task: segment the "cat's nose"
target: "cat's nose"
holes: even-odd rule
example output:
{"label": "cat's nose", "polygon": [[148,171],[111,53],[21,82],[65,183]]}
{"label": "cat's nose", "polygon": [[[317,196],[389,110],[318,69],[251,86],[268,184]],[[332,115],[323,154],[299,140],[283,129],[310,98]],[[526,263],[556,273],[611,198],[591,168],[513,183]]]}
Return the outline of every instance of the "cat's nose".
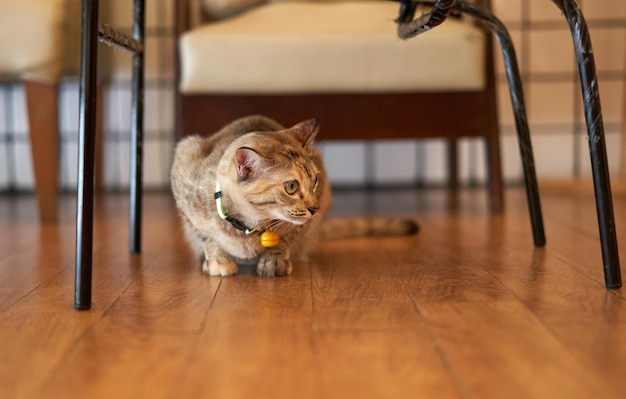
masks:
{"label": "cat's nose", "polygon": [[311,216],[315,215],[319,209],[319,207],[307,207],[308,211],[310,212]]}

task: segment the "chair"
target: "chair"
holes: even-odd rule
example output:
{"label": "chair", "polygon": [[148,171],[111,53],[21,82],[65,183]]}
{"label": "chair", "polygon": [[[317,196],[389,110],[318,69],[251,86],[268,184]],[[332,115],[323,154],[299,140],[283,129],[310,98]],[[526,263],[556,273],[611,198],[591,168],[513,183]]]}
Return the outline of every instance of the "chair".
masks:
{"label": "chair", "polygon": [[[42,223],[54,223],[57,219],[57,203],[59,156],[58,103],[58,85],[64,75],[78,75],[80,50],[80,0],[56,1],[18,0],[0,0],[0,78],[5,81],[22,81],[25,88],[30,140],[39,217]],[[97,145],[98,163],[101,162],[102,145]],[[96,180],[96,186],[101,187],[101,180],[98,173]],[[100,81],[98,95],[101,96],[102,90]],[[96,136],[102,137],[99,131]]]}
{"label": "chair", "polygon": [[[176,4],[176,42],[178,58],[176,127],[180,136],[196,132],[211,133],[238,117],[257,113],[266,114],[288,125],[315,115],[324,123],[319,140],[418,138],[446,138],[449,142],[449,174],[452,187],[457,182],[456,141],[464,137],[482,137],[487,145],[490,209],[501,212],[503,201],[496,96],[491,38],[480,28],[467,21],[451,20],[418,40],[404,42],[397,39],[393,20],[397,15],[398,3],[381,1],[309,1],[265,0],[231,1],[203,0],[204,8],[199,10],[192,0],[179,0]],[[480,0],[483,5],[490,6],[490,0]]]}
{"label": "chair", "polygon": [[[78,190],[78,199],[75,309],[89,309],[91,302],[93,196],[89,188],[93,174],[92,137],[89,133],[94,125],[93,94],[95,87],[94,79],[97,57],[94,49],[97,39],[114,42],[133,52],[133,155],[133,176],[131,184],[131,201],[136,206],[131,206],[131,252],[140,253],[141,211],[141,169],[143,83],[144,0],[134,0],[134,38],[127,38],[111,29],[98,32],[97,0],[83,0],[83,23],[81,56],[81,97],[80,150],[79,173],[83,178]],[[595,83],[595,65],[586,23],[574,0],[552,0],[563,12],[571,26],[577,54],[587,117],[589,134],[591,154],[596,192],[596,199],[603,256],[606,288],[616,289],[622,286],[613,213],[598,89]],[[499,25],[490,12],[478,11],[459,1],[456,5],[454,0],[437,0],[432,12],[425,22],[421,20],[418,26],[435,26],[432,21],[440,18],[439,23],[446,19],[447,13],[442,19],[440,12],[444,8],[457,6],[461,11],[469,14],[487,24],[501,44],[506,65],[511,95],[513,101],[520,144],[527,182],[527,190],[536,246],[544,246],[543,225],[537,193],[530,193],[537,188],[533,162],[519,74],[511,40],[503,25]],[[404,17],[412,17],[409,13],[401,17],[401,25],[408,21]],[[178,13],[176,18],[187,17],[187,13]],[[407,1],[403,0],[402,7],[406,8]]]}

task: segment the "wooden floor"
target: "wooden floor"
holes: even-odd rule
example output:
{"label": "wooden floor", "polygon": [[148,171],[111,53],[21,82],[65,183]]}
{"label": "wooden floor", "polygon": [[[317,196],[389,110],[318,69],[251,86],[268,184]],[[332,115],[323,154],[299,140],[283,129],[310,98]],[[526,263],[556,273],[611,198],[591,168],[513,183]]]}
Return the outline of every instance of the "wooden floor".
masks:
{"label": "wooden floor", "polygon": [[[94,237],[94,306],[89,312],[73,310],[74,270],[74,199],[63,198],[60,224],[41,228],[35,218],[35,204],[31,196],[0,197],[0,398],[482,398],[626,398],[626,291],[605,289],[593,198],[585,194],[567,195],[548,193],[542,196],[548,243],[542,250],[533,248],[524,194],[520,189],[507,189],[507,209],[502,216],[489,215],[484,191],[461,191],[455,201],[444,191],[337,192],[333,216],[373,213],[414,215],[422,226],[418,236],[409,238],[361,239],[323,243],[315,250],[311,266],[297,267],[291,277],[270,279],[257,277],[251,269],[229,278],[208,277],[201,274],[197,257],[185,247],[169,193],[145,195],[143,252],[139,257],[127,254],[127,201],[124,195],[109,195],[98,201]],[[626,197],[614,198],[622,258],[626,260]]]}

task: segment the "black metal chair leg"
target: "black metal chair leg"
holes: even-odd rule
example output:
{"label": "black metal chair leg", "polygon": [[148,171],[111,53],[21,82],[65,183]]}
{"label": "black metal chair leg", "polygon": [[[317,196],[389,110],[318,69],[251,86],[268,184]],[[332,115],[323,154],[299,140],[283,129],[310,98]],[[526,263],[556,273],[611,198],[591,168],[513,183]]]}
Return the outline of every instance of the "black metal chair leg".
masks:
{"label": "black metal chair leg", "polygon": [[[132,104],[131,118],[132,122],[131,141],[131,171],[130,194],[130,224],[129,241],[130,253],[141,253],[142,198],[143,174],[143,121],[144,99],[144,51],[133,53]],[[133,34],[134,38],[139,41],[144,42],[145,11],[144,0],[134,0]]]}
{"label": "black metal chair leg", "polygon": [[76,238],[75,309],[84,310],[91,308],[92,263],[93,229],[94,153],[96,110],[95,102],[96,98],[97,47],[98,0],[82,0],[81,58],[79,110],[79,151],[77,201]]}
{"label": "black metal chair leg", "polygon": [[512,104],[514,113],[520,151],[523,167],[528,205],[534,242],[535,246],[541,247],[545,245],[546,241],[535,166],[522,85],[514,45],[506,27],[492,13],[477,5],[463,1],[457,1],[453,8],[471,16],[487,26],[498,41],[502,51]]}
{"label": "black metal chair leg", "polygon": [[412,38],[441,24],[453,9],[470,15],[480,21],[487,26],[499,41],[504,58],[512,103],[514,111],[526,186],[526,190],[534,242],[535,246],[544,246],[546,242],[532,147],[526,114],[522,85],[513,44],[506,27],[492,14],[480,6],[462,1],[448,0],[438,0],[432,4],[431,11],[422,15],[418,19],[413,20],[416,4],[411,0],[401,0],[399,16],[396,20],[398,24],[398,36],[403,39]]}
{"label": "black metal chair leg", "polygon": [[144,82],[144,40],[145,18],[145,0],[134,0],[133,32],[134,38],[113,30],[109,25],[98,25],[99,0],[82,0],[82,31],[79,118],[79,172],[77,214],[75,298],[75,309],[84,310],[91,308],[93,232],[94,147],[96,101],[97,51],[97,40],[133,52],[132,106],[131,115],[132,123],[131,130],[131,167],[130,200],[130,253],[137,253],[141,252],[141,236],[142,190]]}
{"label": "black metal chair leg", "polygon": [[582,89],[589,143],[598,220],[606,287],[610,289],[618,289],[622,284],[612,199],[602,115],[594,58],[590,37],[586,22],[579,7],[574,0],[550,0],[558,6],[569,24],[573,39],[578,66]]}

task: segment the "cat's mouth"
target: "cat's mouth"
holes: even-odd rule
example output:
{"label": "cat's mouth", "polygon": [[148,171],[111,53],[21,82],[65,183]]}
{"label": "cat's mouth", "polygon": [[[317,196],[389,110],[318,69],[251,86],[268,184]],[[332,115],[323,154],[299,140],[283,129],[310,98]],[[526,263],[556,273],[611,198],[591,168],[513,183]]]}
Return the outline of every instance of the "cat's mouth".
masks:
{"label": "cat's mouth", "polygon": [[315,216],[315,211],[305,210],[294,210],[289,212],[285,215],[287,220],[291,223],[297,225],[301,225],[305,224]]}
{"label": "cat's mouth", "polygon": [[308,215],[303,212],[302,213],[296,212],[287,212],[285,213],[275,214],[278,224],[282,223],[286,223],[299,226],[303,225],[309,221],[313,217],[310,215]]}
{"label": "cat's mouth", "polygon": [[310,213],[302,212],[302,213],[295,215],[290,215],[289,219],[291,223],[298,225],[303,225],[305,224],[315,217],[315,215]]}

